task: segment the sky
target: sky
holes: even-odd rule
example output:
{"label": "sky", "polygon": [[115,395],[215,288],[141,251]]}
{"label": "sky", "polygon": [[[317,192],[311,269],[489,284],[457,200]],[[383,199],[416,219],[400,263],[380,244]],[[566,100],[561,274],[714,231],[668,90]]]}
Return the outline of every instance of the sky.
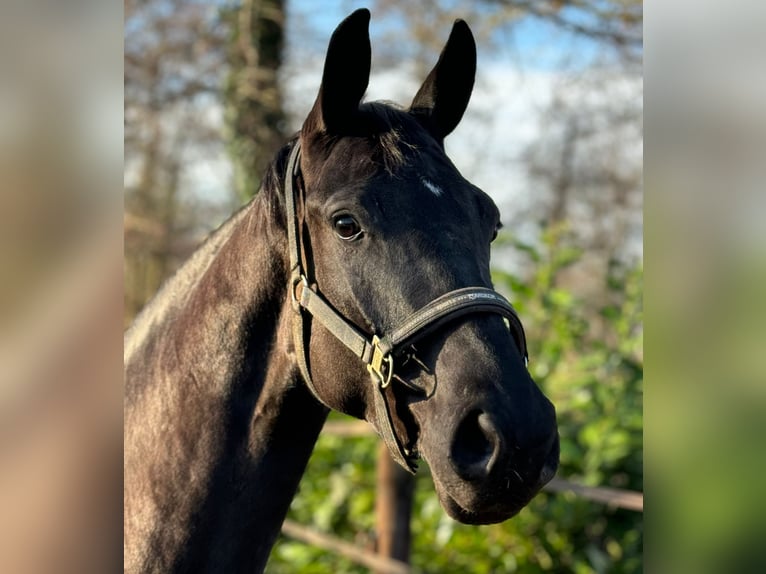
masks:
{"label": "sky", "polygon": [[[522,155],[546,127],[543,112],[548,106],[555,87],[599,55],[598,47],[591,41],[561,33],[538,19],[529,18],[514,24],[511,33],[497,42],[500,48],[493,51],[479,49],[476,84],[468,109],[460,125],[446,140],[447,153],[465,177],[486,191],[497,203],[506,219],[529,208],[535,196]],[[307,0],[288,0],[288,23],[286,59],[284,73],[290,80],[284,84],[285,107],[291,122],[290,129],[297,130],[316,97],[327,42],[336,25],[353,10],[366,5],[361,1],[342,0],[318,3]],[[373,68],[366,100],[388,99],[407,106],[422,80],[416,78],[407,62],[384,69],[375,65],[376,45],[380,51],[380,28],[388,24],[376,19],[373,11],[370,28],[372,38]],[[187,178],[195,193],[207,199],[225,192],[220,182],[229,181],[231,171],[225,151],[222,146],[217,153],[193,164]],[[629,90],[618,97],[641,98],[641,86]],[[220,121],[220,111],[210,110],[213,121]],[[450,30],[444,30],[445,42]],[[433,61],[439,57],[435,51]]]}
{"label": "sky", "polygon": [[[571,68],[584,67],[602,51],[599,44],[584,37],[562,32],[553,25],[539,18],[525,17],[515,22],[510,32],[499,32],[495,40],[506,48],[495,52],[487,59],[510,57],[516,66],[527,70],[542,71],[559,71],[564,66]],[[316,39],[326,39],[317,47],[323,50],[326,41],[340,21],[357,9],[370,6],[365,0],[340,0],[317,2],[313,0],[287,0],[288,20],[288,45],[306,43],[305,27],[309,27]],[[396,19],[388,15],[377,18],[373,7],[370,30],[374,42],[375,36],[383,30],[384,26],[396,26]],[[455,9],[456,16],[461,16],[460,9]],[[478,59],[482,62],[482,54],[480,50]],[[449,30],[444,30],[446,39]],[[471,17],[466,15],[469,25]]]}

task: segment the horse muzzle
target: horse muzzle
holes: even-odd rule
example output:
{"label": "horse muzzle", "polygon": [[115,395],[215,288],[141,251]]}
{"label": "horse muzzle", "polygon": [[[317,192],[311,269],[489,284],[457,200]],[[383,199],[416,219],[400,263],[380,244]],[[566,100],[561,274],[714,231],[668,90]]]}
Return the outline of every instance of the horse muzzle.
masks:
{"label": "horse muzzle", "polygon": [[[430,465],[441,504],[451,517],[463,523],[472,524],[488,524],[501,522],[517,514],[555,475],[559,461],[559,437],[555,430],[539,443],[523,446],[508,437],[488,413],[473,409],[463,417],[452,434],[448,449],[447,464]],[[429,446],[424,443],[421,448],[425,459],[441,460],[440,455],[429,457]]]}
{"label": "horse muzzle", "polygon": [[559,461],[559,441],[555,409],[531,378],[518,354],[512,353],[508,345],[502,345],[501,327],[495,317],[462,325],[444,341],[435,363],[436,390],[430,399],[411,403],[410,408],[420,430],[418,450],[429,465],[442,504],[450,516],[464,523],[483,524],[500,522],[518,513],[556,473]]}

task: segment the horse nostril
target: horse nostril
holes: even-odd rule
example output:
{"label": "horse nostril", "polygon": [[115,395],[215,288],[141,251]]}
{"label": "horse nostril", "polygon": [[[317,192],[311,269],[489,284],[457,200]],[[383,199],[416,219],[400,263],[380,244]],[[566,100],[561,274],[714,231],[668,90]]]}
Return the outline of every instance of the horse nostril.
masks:
{"label": "horse nostril", "polygon": [[479,410],[470,412],[459,424],[452,442],[450,459],[456,473],[465,480],[475,480],[487,477],[499,456],[501,445],[500,436],[489,415]]}
{"label": "horse nostril", "polygon": [[560,447],[558,433],[555,433],[553,440],[551,441],[537,482],[537,486],[540,488],[549,482],[555,475],[558,468]]}

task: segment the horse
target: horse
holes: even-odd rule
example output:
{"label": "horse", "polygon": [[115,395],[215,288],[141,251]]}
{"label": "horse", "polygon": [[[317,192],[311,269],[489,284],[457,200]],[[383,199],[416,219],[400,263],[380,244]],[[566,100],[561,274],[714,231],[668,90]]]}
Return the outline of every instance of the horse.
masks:
{"label": "horse", "polygon": [[450,517],[467,524],[498,523],[518,513],[557,471],[559,446],[555,410],[527,372],[524,330],[511,304],[492,289],[489,269],[490,245],[500,225],[498,209],[487,194],[464,179],[445,154],[444,139],[460,122],[472,92],[476,68],[476,45],[467,23],[456,20],[443,51],[407,109],[384,102],[363,102],[371,67],[368,10],[361,9],[342,20],[330,38],[318,95],[299,132],[277,153],[254,199],[224,223],[161,290],[126,333],[124,425],[124,564],[126,572],[262,572],[329,410],[333,409],[370,422],[399,464],[414,473],[419,457],[428,463],[440,502]]}

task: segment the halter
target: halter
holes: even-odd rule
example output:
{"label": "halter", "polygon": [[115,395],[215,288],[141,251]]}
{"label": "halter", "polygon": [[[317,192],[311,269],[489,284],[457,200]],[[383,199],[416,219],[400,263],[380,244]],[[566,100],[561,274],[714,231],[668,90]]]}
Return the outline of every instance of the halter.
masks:
{"label": "halter", "polygon": [[310,282],[301,259],[305,251],[299,231],[300,223],[296,207],[296,179],[300,171],[300,144],[297,140],[288,158],[285,187],[288,245],[291,271],[289,289],[289,295],[295,315],[293,330],[295,350],[300,371],[309,389],[318,401],[329,407],[319,395],[312,381],[307,359],[307,333],[304,320],[306,315],[313,317],[359,358],[366,366],[371,376],[378,431],[386,443],[394,460],[413,474],[416,470],[414,454],[402,445],[394,430],[390,407],[383,391],[394,381],[402,382],[411,390],[428,394],[428,390],[411,381],[395,376],[396,365],[413,356],[412,345],[448,322],[464,315],[478,313],[495,313],[507,318],[513,336],[526,362],[527,358],[526,341],[522,324],[511,304],[494,290],[481,287],[470,287],[453,290],[435,299],[409,316],[398,328],[387,334],[369,336],[335,310],[323,297],[316,286]]}

